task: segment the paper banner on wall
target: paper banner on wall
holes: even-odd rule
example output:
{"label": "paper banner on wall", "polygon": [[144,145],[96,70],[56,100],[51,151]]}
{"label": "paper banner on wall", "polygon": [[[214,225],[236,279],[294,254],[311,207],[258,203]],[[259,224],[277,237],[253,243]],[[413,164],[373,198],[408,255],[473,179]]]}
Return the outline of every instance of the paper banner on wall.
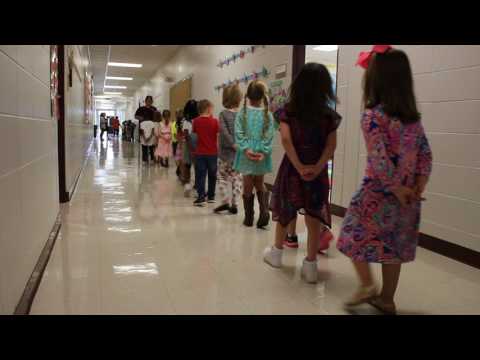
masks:
{"label": "paper banner on wall", "polygon": [[264,48],[267,46],[265,45],[251,45],[251,46],[244,50],[240,50],[239,52],[235,53],[228,57],[222,60],[221,60],[217,63],[217,67],[224,68],[222,67],[230,65],[230,63],[234,63],[239,59],[244,59],[246,54],[250,53],[254,53],[256,49],[260,48]]}
{"label": "paper banner on wall", "polygon": [[242,83],[247,84],[249,81],[261,78],[268,78],[270,74],[270,72],[264,65],[261,70],[257,71],[253,71],[249,74],[245,73],[244,75],[240,77],[236,77],[233,81],[229,79],[229,80],[220,85],[215,86],[214,89],[218,91],[224,88],[233,84],[234,83]]}
{"label": "paper banner on wall", "polygon": [[285,105],[287,98],[287,92],[284,86],[283,80],[278,80],[270,83],[269,86],[270,110],[274,114]]}

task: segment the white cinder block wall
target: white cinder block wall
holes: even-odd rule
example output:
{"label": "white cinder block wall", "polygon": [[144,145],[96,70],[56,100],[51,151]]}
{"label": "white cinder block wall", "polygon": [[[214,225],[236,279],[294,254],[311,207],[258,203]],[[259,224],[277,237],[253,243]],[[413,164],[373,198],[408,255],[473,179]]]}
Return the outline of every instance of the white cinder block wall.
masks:
{"label": "white cinder block wall", "polygon": [[67,191],[71,191],[74,184],[82,168],[85,159],[86,153],[93,137],[93,123],[92,119],[88,119],[92,124],[88,124],[85,115],[85,77],[89,67],[89,61],[85,45],[65,45],[65,59],[72,51],[75,64],[78,68],[79,74],[73,69],[72,80],[72,87],[69,87],[67,74],[68,70],[67,62],[65,65],[66,76],[65,77],[65,159],[66,183]]}
{"label": "white cinder block wall", "polygon": [[[236,62],[222,68],[217,67],[218,61],[250,46],[248,45],[197,45],[193,46],[182,46],[167,64],[160,69],[156,76],[135,94],[132,107],[138,106],[138,101],[142,102],[147,94],[151,94],[155,99],[154,105],[163,109],[169,107],[168,90],[172,84],[161,81],[167,76],[173,77],[177,81],[192,75],[192,97],[198,100],[206,98],[214,102],[216,115],[222,110],[221,98],[223,92],[214,90],[214,87],[226,81],[235,79],[253,71],[260,71],[264,65],[271,73],[270,77],[264,80],[267,84],[275,80],[274,72],[277,65],[287,64],[287,75],[283,80],[285,89],[289,86],[291,81],[292,55],[292,46],[282,45],[268,45],[264,48],[258,48],[254,54],[246,54],[244,59],[238,59]],[[273,158],[275,168],[279,165],[283,152],[276,135],[274,146]],[[271,174],[265,178],[269,182],[273,182],[275,174]],[[245,92],[246,88],[242,83],[242,88]],[[128,113],[133,116],[131,108]]]}
{"label": "white cinder block wall", "polygon": [[[434,159],[433,173],[426,193],[427,201],[423,204],[422,232],[480,252],[480,46],[422,45],[398,45],[394,47],[405,50],[409,56],[413,68],[417,100],[423,116],[422,120],[433,151]],[[359,52],[370,49],[372,45],[341,45],[339,51],[338,95],[341,103],[337,109],[345,119],[340,129],[338,149],[335,156],[333,203],[347,207],[354,191],[358,188],[365,168],[366,156],[364,141],[360,131],[361,97],[361,80],[364,70],[354,66]]]}
{"label": "white cinder block wall", "polygon": [[12,314],[19,300],[44,245],[53,226],[59,210],[58,182],[57,127],[50,114],[50,54],[48,45],[0,45],[0,237],[0,314]]}

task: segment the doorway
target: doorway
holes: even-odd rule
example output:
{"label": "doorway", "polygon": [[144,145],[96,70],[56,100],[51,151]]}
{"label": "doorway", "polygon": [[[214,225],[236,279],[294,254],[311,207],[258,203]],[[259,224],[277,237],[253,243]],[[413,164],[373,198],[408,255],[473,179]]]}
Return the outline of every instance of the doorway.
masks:
{"label": "doorway", "polygon": [[181,109],[182,111],[187,101],[191,99],[192,79],[191,77],[180,81],[170,88],[169,99],[170,97],[170,110],[173,116],[175,116],[176,111]]}

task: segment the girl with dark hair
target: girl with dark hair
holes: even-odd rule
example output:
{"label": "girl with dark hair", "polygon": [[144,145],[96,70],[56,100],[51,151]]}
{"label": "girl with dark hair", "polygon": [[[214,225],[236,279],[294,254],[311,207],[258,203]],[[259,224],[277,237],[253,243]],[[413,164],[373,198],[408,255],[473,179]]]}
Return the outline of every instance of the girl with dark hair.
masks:
{"label": "girl with dark hair", "polygon": [[331,218],[328,197],[329,193],[328,162],[333,156],[336,146],[336,130],[340,124],[341,118],[336,112],[329,107],[330,103],[336,100],[333,90],[331,77],[326,67],[316,63],[309,63],[304,65],[292,84],[287,104],[279,115],[281,140],[286,153],[279,168],[272,193],[271,208],[273,215],[273,220],[277,222],[274,245],[264,250],[264,261],[274,267],[281,267],[284,241],[287,234],[287,228],[296,218],[298,213],[304,215],[308,231],[307,257],[303,260],[302,275],[308,283],[316,283],[318,278],[317,262],[318,240],[325,225],[331,228]]}
{"label": "girl with dark hair", "polygon": [[[347,308],[367,302],[386,314],[396,314],[394,297],[398,282],[402,263],[414,261],[417,246],[422,196],[432,169],[432,154],[417,110],[413,84],[413,77],[408,58],[404,52],[384,45],[376,45],[371,52],[361,53],[357,64],[366,68],[363,86],[365,110],[362,117],[361,124],[367,148],[367,166],[361,188],[354,195],[344,219],[337,246],[340,251],[351,258],[360,281],[360,287],[350,300],[345,303]],[[383,286],[379,295],[368,263],[382,263]]]}
{"label": "girl with dark hair", "polygon": [[[182,129],[184,137],[183,156],[183,165],[182,163],[183,172],[184,192],[186,197],[190,196],[192,188],[190,183],[191,181],[191,173],[192,163],[194,162],[193,149],[195,144],[194,143],[192,135],[192,127],[193,129],[192,121],[199,116],[198,109],[198,105],[196,100],[190,99],[186,104],[183,110],[184,118],[181,124]],[[196,191],[196,181],[195,179],[194,188]]]}
{"label": "girl with dark hair", "polygon": [[[259,218],[257,222],[257,228],[262,228],[268,225],[270,218],[268,206],[268,194],[265,188],[264,181],[264,175],[272,171],[272,143],[274,135],[274,122],[272,114],[269,111],[269,101],[267,95],[268,91],[267,87],[263,82],[256,80],[250,83],[247,89],[242,110],[237,113],[234,127],[235,129],[235,142],[237,146],[233,168],[243,176],[243,198],[245,213],[244,225],[249,227],[253,226],[254,216],[254,199],[253,190],[256,189],[260,212]],[[247,98],[250,103],[247,105]]]}

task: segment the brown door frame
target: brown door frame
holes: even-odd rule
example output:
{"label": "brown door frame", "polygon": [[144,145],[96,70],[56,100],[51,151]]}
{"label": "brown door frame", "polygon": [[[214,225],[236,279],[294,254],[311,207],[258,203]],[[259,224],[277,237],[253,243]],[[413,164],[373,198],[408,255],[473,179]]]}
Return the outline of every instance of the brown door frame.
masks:
{"label": "brown door frame", "polygon": [[60,203],[67,203],[70,199],[69,194],[66,188],[66,171],[65,148],[65,45],[58,45],[58,95],[58,105],[59,107],[57,123],[58,137],[58,161],[59,183],[59,197]]}
{"label": "brown door frame", "polygon": [[293,51],[292,72],[292,81],[294,80],[297,75],[300,71],[302,67],[305,63],[306,57],[306,45],[293,45]]}

